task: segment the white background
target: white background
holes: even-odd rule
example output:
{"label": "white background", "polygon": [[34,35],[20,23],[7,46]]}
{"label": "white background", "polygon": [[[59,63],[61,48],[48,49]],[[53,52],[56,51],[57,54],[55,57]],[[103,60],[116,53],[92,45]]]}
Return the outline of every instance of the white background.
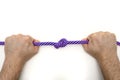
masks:
{"label": "white background", "polygon": [[[80,40],[86,37],[90,34],[99,31],[109,31],[115,33],[118,41],[120,41],[120,32],[119,28],[120,24],[120,1],[118,0],[0,0],[0,40],[4,42],[5,38],[13,34],[17,34],[22,33],[20,34],[30,35],[35,38],[41,41],[57,41],[62,38],[66,38],[69,40]],[[103,80],[103,78],[99,66],[94,58],[93,58],[85,52],[84,51],[81,45],[71,45],[64,48],[56,49],[53,47],[40,47],[39,53],[32,58],[32,59],[27,62],[24,68],[20,77],[20,80]],[[4,59],[4,46],[0,46],[0,67],[1,69]],[[120,53],[120,49],[118,49],[118,53]]]}

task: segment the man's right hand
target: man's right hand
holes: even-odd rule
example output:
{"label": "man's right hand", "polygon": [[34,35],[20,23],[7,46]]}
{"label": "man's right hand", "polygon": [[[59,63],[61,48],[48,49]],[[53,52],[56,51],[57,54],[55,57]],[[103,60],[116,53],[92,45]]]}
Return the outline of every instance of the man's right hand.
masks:
{"label": "man's right hand", "polygon": [[91,55],[97,59],[101,59],[102,58],[112,56],[116,56],[117,55],[117,51],[116,38],[114,34],[113,33],[105,32],[97,32],[95,33],[94,33],[88,36],[86,39],[90,41],[89,42],[88,44],[83,44],[84,50]]}
{"label": "man's right hand", "polygon": [[119,60],[117,56],[117,51],[116,38],[114,34],[113,33],[105,32],[96,32],[98,33],[94,33],[88,36],[87,39],[89,40],[88,44],[83,44],[84,50],[94,57],[98,62],[100,66],[105,80],[120,80],[120,69]]}

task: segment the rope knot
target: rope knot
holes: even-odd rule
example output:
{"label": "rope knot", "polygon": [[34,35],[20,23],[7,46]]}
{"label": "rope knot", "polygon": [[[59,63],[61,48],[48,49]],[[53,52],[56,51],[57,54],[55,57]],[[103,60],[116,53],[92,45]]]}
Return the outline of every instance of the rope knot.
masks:
{"label": "rope knot", "polygon": [[62,39],[57,43],[53,46],[58,49],[60,47],[65,47],[66,46],[68,41],[64,38]]}

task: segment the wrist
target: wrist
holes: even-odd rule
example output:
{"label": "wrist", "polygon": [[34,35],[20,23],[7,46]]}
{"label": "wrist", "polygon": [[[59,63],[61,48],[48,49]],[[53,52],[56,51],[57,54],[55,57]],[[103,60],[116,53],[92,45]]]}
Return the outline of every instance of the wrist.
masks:
{"label": "wrist", "polygon": [[113,62],[113,60],[118,61],[119,61],[118,56],[117,58],[117,53],[116,52],[114,53],[110,52],[108,53],[102,53],[102,55],[96,58],[98,62],[101,62],[99,63],[104,62]]}
{"label": "wrist", "polygon": [[112,54],[114,53],[111,54],[110,52],[109,55],[106,55],[98,59],[97,60],[102,71],[103,75],[106,80],[118,80],[118,77],[120,80],[119,76],[120,78],[119,73],[120,75],[120,69],[119,60],[116,53]]}
{"label": "wrist", "polygon": [[18,56],[19,55],[10,54],[12,55],[6,55],[5,58],[5,62],[11,62],[16,63],[22,65],[24,65],[26,61]]}
{"label": "wrist", "polygon": [[11,55],[7,55],[5,56],[5,60],[1,71],[0,74],[1,72],[0,76],[0,80],[18,80],[23,67],[25,63],[23,60],[20,60],[22,59],[17,56],[12,54]]}

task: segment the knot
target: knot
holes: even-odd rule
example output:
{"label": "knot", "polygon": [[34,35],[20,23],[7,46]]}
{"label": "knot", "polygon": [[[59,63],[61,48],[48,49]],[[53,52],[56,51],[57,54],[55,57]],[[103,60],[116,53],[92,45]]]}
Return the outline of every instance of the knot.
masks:
{"label": "knot", "polygon": [[64,38],[62,39],[57,43],[53,46],[58,49],[60,47],[65,47],[66,46],[68,41]]}

